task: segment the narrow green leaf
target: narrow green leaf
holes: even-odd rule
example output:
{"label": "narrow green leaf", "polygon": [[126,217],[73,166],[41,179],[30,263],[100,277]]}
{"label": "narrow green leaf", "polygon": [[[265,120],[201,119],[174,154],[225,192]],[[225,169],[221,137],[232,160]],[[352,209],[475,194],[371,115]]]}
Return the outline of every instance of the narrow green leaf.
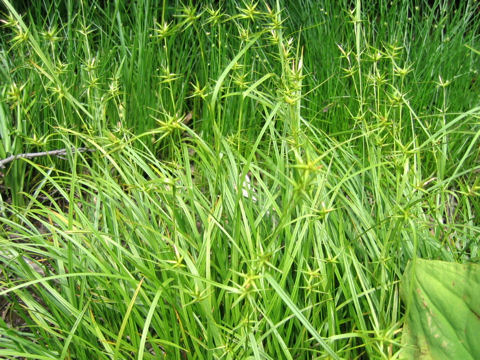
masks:
{"label": "narrow green leaf", "polygon": [[135,302],[144,280],[144,278],[142,278],[139,282],[131,299],[126,312],[123,318],[117,337],[117,339],[115,347],[115,358],[117,358],[120,346],[124,331],[128,322],[129,317],[135,303]]}
{"label": "narrow green leaf", "polygon": [[163,291],[163,287],[162,287],[157,290],[157,291],[155,296],[151,303],[149,311],[145,320],[138,352],[138,360],[144,359],[143,358],[143,353],[144,355],[146,341],[148,334],[149,327],[155,311],[156,307],[157,304]]}
{"label": "narrow green leaf", "polygon": [[90,316],[94,329],[99,341],[103,346],[108,356],[112,359],[114,359],[114,352],[111,346],[110,347],[110,342],[106,339],[101,328],[100,327],[96,322],[94,314],[92,310],[90,310]]}
{"label": "narrow green leaf", "polygon": [[212,109],[214,108],[220,89],[226,77],[231,70],[239,60],[252,45],[257,41],[261,34],[257,34],[253,39],[249,41],[243,49],[239,51],[239,53],[235,56],[222,73],[216,82],[212,96],[210,104]]}
{"label": "narrow green leaf", "polygon": [[305,317],[302,313],[285,292],[270,274],[266,274],[265,276],[267,280],[271,285],[280,297],[284,303],[288,306],[295,316],[305,327],[310,333],[318,342],[333,359],[340,359],[330,347],[317,331],[312,325]]}
{"label": "narrow green leaf", "polygon": [[261,359],[259,351],[257,341],[256,343],[255,336],[251,333],[248,335],[250,344],[251,345],[254,356],[254,359],[259,360]]}
{"label": "narrow green leaf", "polygon": [[85,305],[83,309],[79,315],[78,315],[76,320],[69,334],[69,335],[65,341],[64,346],[62,350],[62,352],[60,356],[60,360],[63,360],[67,354],[68,349],[75,332],[82,320],[85,313],[87,309],[90,304],[90,299]]}

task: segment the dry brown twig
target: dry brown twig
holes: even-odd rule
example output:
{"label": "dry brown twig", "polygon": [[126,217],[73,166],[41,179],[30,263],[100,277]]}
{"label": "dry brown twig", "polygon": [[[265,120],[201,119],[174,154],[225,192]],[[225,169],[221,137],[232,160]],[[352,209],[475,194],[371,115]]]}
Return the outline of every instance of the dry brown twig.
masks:
{"label": "dry brown twig", "polygon": [[[48,151],[31,153],[27,153],[12,155],[4,159],[0,160],[0,169],[5,168],[5,165],[13,161],[21,158],[30,159],[38,157],[47,156],[55,156],[59,157],[67,154],[69,149],[66,148],[62,149]],[[74,152],[91,152],[95,151],[94,149],[84,148],[72,148],[71,151]]]}

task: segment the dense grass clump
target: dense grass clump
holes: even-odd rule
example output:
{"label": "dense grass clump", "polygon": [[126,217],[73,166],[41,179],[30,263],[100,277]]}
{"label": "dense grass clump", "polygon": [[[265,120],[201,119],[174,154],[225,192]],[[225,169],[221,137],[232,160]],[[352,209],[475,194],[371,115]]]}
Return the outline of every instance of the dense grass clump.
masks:
{"label": "dense grass clump", "polygon": [[408,261],[418,257],[459,262],[479,262],[480,88],[477,80],[480,56],[478,1],[464,1],[455,6],[448,2],[381,1],[377,8],[358,1],[305,1],[292,2],[206,1],[201,4],[176,1],[41,1],[29,6],[3,0],[0,39],[0,157],[64,149],[63,155],[26,156],[3,164],[0,194],[0,358],[46,359],[246,359],[397,358],[401,349],[402,326],[407,307],[399,298],[399,285]]}

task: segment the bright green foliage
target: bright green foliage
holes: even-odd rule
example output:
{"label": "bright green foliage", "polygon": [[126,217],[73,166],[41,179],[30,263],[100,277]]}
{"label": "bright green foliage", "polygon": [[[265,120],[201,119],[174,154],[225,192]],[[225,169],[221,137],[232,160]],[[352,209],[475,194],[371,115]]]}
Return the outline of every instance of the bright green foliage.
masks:
{"label": "bright green foliage", "polygon": [[[462,263],[480,261],[479,183],[480,104],[478,74],[479,15],[473,1],[462,2],[456,13],[440,0],[416,9],[411,1],[380,1],[378,8],[365,1],[221,1],[83,0],[16,2],[2,0],[7,5],[0,34],[0,156],[67,148],[66,156],[15,160],[2,169],[0,210],[0,357],[50,359],[253,359],[398,358],[405,310],[399,295],[399,282],[409,260],[419,257]],[[91,152],[74,152],[75,147],[90,148]]]}
{"label": "bright green foliage", "polygon": [[402,298],[407,305],[408,313],[404,331],[403,344],[405,348],[400,358],[409,359],[438,359],[480,359],[480,343],[477,338],[480,331],[480,266],[476,264],[459,264],[437,261],[417,259],[411,262],[407,268],[402,289]]}

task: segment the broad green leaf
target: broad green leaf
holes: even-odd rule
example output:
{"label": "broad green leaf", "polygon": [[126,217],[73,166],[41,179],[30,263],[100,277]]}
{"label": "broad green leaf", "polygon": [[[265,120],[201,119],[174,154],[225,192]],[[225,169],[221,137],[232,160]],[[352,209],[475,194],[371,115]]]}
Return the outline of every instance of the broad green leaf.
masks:
{"label": "broad green leaf", "polygon": [[431,261],[418,259],[408,265],[402,287],[401,295],[407,306],[407,315],[402,342],[405,347],[402,352],[401,359],[433,359],[437,360],[446,359],[480,359],[480,266],[476,264],[460,264],[437,261]]}

